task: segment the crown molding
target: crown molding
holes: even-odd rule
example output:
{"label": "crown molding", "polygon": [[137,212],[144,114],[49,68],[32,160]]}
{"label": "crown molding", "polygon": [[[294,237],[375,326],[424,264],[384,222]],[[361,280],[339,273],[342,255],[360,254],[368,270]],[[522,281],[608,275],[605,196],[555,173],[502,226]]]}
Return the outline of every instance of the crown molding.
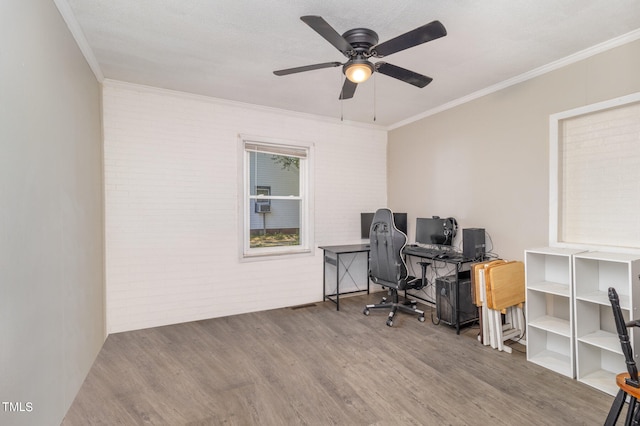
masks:
{"label": "crown molding", "polygon": [[89,66],[100,84],[104,79],[104,75],[98,62],[80,26],[75,17],[71,8],[66,0],[54,0],[54,2],[77,44]]}
{"label": "crown molding", "polygon": [[391,125],[387,127],[387,130],[393,130],[463,104],[509,87],[518,84],[593,56],[620,46],[640,39],[640,29],[639,29],[591,47],[556,61],[517,76],[447,103]]}
{"label": "crown molding", "polygon": [[[453,108],[495,92],[526,81],[606,51],[640,39],[640,29],[638,29],[581,51],[551,63],[543,66],[449,102],[388,126],[370,125],[355,122],[339,121],[343,124],[359,127],[364,127],[390,131]],[[71,8],[66,0],[53,0],[98,82],[103,83],[105,78],[100,66]],[[184,92],[174,92],[186,96],[191,96],[231,105],[291,115],[303,118],[334,122],[338,120],[322,116],[295,112],[281,109],[225,100],[203,96],[188,94]],[[166,92],[173,92],[165,89],[158,89]],[[131,84],[138,87],[143,86]],[[111,80],[112,85],[115,80]]]}
{"label": "crown molding", "polygon": [[264,113],[268,113],[295,118],[309,120],[342,126],[346,126],[381,131],[388,130],[385,126],[341,119],[337,118],[300,112],[254,104],[212,97],[210,96],[146,85],[105,78],[102,83],[104,87],[120,88],[134,91],[159,94],[163,96],[170,96],[183,99],[191,99],[196,101],[208,103],[226,107],[232,107],[252,110]]}

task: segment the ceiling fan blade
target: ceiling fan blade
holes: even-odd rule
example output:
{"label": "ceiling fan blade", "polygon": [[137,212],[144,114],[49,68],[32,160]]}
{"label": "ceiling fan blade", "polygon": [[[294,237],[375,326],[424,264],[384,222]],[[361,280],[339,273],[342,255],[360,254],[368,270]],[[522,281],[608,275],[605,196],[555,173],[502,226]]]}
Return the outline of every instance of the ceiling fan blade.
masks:
{"label": "ceiling fan blade", "polygon": [[370,52],[375,52],[375,56],[380,57],[386,56],[424,43],[447,35],[446,30],[442,23],[436,20],[385,42],[379,44],[370,48]]}
{"label": "ceiling fan blade", "polygon": [[356,88],[357,88],[357,83],[352,83],[349,79],[345,78],[345,79],[340,95],[339,99],[342,100],[346,99],[350,99],[354,96]]}
{"label": "ceiling fan blade", "polygon": [[326,62],[328,63],[323,63],[305,66],[291,68],[287,69],[279,70],[273,72],[275,75],[280,76],[296,73],[314,70],[319,69],[335,67],[342,65],[342,63],[338,62]]}
{"label": "ceiling fan blade", "polygon": [[300,19],[308,25],[346,56],[350,56],[347,54],[354,49],[349,42],[333,29],[322,17],[310,15],[311,16],[302,16]]}
{"label": "ceiling fan blade", "polygon": [[375,64],[376,71],[391,77],[413,85],[417,87],[422,88],[429,84],[434,79],[385,62],[379,62]]}

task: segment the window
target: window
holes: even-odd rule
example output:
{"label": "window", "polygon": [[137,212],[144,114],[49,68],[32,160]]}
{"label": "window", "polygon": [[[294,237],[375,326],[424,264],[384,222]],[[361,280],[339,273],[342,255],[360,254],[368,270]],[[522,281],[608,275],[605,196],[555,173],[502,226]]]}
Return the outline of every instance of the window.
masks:
{"label": "window", "polygon": [[552,115],[550,123],[551,156],[550,221],[550,243],[591,248],[640,248],[640,167],[640,93]]}
{"label": "window", "polygon": [[310,194],[311,182],[310,166],[312,145],[299,143],[286,143],[241,135],[242,163],[243,174],[241,195],[243,200],[241,204],[242,228],[242,257],[304,253],[309,253],[312,245],[312,237],[311,202],[313,198]]}

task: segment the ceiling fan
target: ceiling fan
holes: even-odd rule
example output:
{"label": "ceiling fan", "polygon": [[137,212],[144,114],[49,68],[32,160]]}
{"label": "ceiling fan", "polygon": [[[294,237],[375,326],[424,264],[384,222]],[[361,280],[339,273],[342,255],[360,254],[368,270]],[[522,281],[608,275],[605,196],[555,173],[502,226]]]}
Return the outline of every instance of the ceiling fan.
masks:
{"label": "ceiling fan", "polygon": [[343,66],[343,72],[346,78],[341,91],[339,99],[349,99],[353,97],[358,84],[367,80],[374,72],[378,72],[421,88],[430,83],[433,79],[415,72],[381,61],[374,64],[369,61],[370,57],[380,58],[424,43],[447,35],[445,27],[437,20],[427,24],[382,43],[378,44],[378,34],[372,30],[365,28],[355,28],[347,31],[342,35],[338,34],[321,16],[303,16],[299,18],[335,47],[348,58],[347,62],[328,62],[274,71],[275,75],[279,76],[325,68]]}

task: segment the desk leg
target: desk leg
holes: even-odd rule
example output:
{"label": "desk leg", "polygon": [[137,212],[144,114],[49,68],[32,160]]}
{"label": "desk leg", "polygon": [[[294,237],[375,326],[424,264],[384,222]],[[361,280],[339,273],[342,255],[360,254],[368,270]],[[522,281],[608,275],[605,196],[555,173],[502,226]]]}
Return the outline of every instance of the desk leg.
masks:
{"label": "desk leg", "polygon": [[323,302],[327,300],[326,293],[326,250],[323,250]]}
{"label": "desk leg", "polygon": [[340,293],[339,289],[340,277],[339,269],[340,271],[340,254],[336,252],[336,310],[339,311],[339,297]]}
{"label": "desk leg", "polygon": [[455,316],[456,322],[456,334],[459,335],[460,333],[460,327],[459,308],[460,294],[459,289],[459,285],[460,263],[456,264],[456,280],[455,284],[456,290]]}
{"label": "desk leg", "polygon": [[367,268],[366,272],[367,288],[367,294],[370,294],[370,282],[369,269],[370,265],[369,260],[369,254],[370,253],[366,252],[367,258]]}

